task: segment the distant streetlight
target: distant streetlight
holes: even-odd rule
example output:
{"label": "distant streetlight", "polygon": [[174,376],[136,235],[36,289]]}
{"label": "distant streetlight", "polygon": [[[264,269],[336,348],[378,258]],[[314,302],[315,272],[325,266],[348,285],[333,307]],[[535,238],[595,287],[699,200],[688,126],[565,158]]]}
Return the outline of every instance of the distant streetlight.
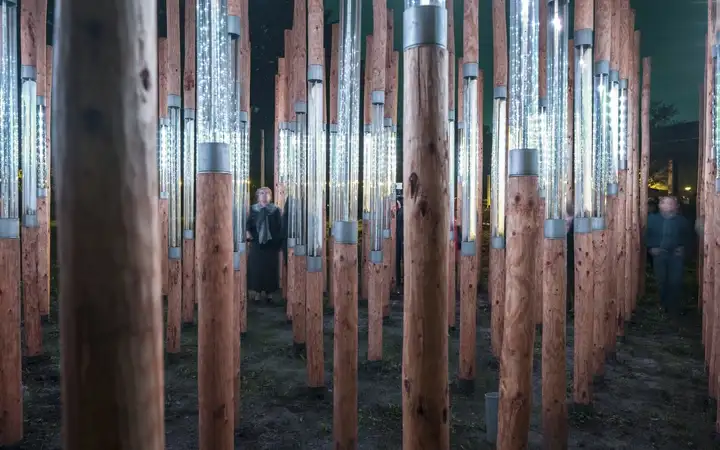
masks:
{"label": "distant streetlight", "polygon": [[692,189],[692,187],[690,186],[685,186],[684,189],[686,192],[690,192]]}

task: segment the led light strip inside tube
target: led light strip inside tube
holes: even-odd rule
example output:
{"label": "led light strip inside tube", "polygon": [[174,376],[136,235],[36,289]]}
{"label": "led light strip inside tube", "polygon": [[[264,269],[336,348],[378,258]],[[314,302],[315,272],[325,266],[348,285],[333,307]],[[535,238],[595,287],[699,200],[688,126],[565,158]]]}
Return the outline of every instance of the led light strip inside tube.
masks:
{"label": "led light strip inside tube", "polygon": [[324,109],[323,104],[324,96],[323,87],[323,67],[319,65],[310,65],[308,69],[309,99],[307,122],[308,155],[307,162],[307,233],[308,239],[307,256],[312,257],[322,257],[324,233],[323,221],[324,203],[324,188],[326,177],[326,143],[323,128]]}
{"label": "led light strip inside tube", "polygon": [[568,0],[550,0],[548,4],[548,16],[544,19],[548,21],[547,63],[548,103],[547,142],[545,159],[546,185],[546,195],[545,220],[559,226],[550,228],[546,224],[545,231],[545,237],[559,239],[565,237],[565,214],[567,198],[569,190],[568,167],[571,154],[567,136],[568,105],[567,100],[568,80]]}
{"label": "led light strip inside tube", "polygon": [[610,143],[610,123],[609,119],[610,107],[609,61],[600,61],[595,64],[594,89],[594,104],[593,125],[594,129],[593,142],[593,217],[597,220],[593,228],[604,229],[604,225],[600,226],[601,218],[605,216],[607,186],[609,178],[608,173],[610,169],[609,164],[610,153],[609,149]]}
{"label": "led light strip inside tube", "polygon": [[505,235],[505,205],[507,173],[507,87],[499,86],[494,89],[493,110],[493,134],[491,154],[491,199],[490,203],[491,209],[491,241],[495,248],[503,248]]}
{"label": "led light strip inside tube", "polygon": [[21,129],[21,151],[23,198],[23,225],[27,227],[38,227],[37,216],[37,185],[38,161],[37,132],[38,112],[36,88],[36,71],[34,66],[21,66],[21,115],[20,119]]}
{"label": "led light strip inside tube", "polygon": [[397,162],[397,137],[396,128],[391,118],[384,118],[384,143],[386,147],[386,180],[383,184],[383,188],[385,199],[385,221],[384,238],[390,238],[390,233],[391,213],[396,201],[396,191],[395,193]]}
{"label": "led light strip inside tube", "polygon": [[305,246],[307,242],[307,224],[306,220],[307,208],[307,190],[308,184],[307,169],[308,165],[307,156],[307,103],[298,101],[295,105],[296,118],[295,141],[295,145],[294,149],[296,158],[295,172],[296,180],[296,185],[295,200],[291,209],[291,218],[295,223],[295,254],[299,256],[304,255],[306,250]]}
{"label": "led light strip inside tube", "polygon": [[284,212],[289,215],[288,222],[288,247],[294,247],[297,237],[296,200],[298,188],[297,153],[296,121],[292,121],[287,124],[286,154],[287,158],[286,168],[287,182],[287,206]]}
{"label": "led light strip inside tube", "polygon": [[619,140],[620,136],[620,85],[619,74],[617,70],[611,70],[609,84],[610,88],[609,95],[609,130],[610,136],[609,152],[608,183],[607,187],[608,191],[608,195],[616,195],[618,191],[618,172],[620,165],[620,152],[619,148],[620,142]]}
{"label": "led light strip inside tube", "polygon": [[15,238],[19,237],[18,221],[19,217],[19,203],[18,170],[20,163],[20,150],[18,120],[18,84],[17,11],[16,2],[0,1],[0,238]]}
{"label": "led light strip inside tube", "polygon": [[[720,102],[718,102],[718,92],[720,92],[720,55],[720,33],[716,33],[716,42],[713,53],[713,86],[711,90],[712,101],[711,116],[712,129],[710,130],[711,134],[711,147],[715,157],[716,165],[720,162],[720,137]],[[720,193],[720,171],[716,171],[716,191]]]}
{"label": "led light strip inside tube", "polygon": [[183,167],[182,165],[183,177],[182,185],[183,193],[183,228],[186,240],[194,238],[195,220],[195,116],[195,109],[184,109],[183,114]]}
{"label": "led light strip inside tube", "polygon": [[[336,144],[331,147],[331,159],[335,162],[331,168],[331,178],[337,192],[334,210],[331,210],[331,216],[335,227],[335,231],[339,231],[338,224],[345,222],[355,222],[358,218],[359,160],[360,148],[360,92],[361,44],[360,40],[361,0],[340,0],[340,55],[338,82],[338,118]],[[335,237],[337,243],[357,243],[357,232],[355,227],[354,236],[345,236],[338,232]],[[366,135],[365,140],[367,146],[368,139]],[[367,170],[366,164],[363,170]]]}
{"label": "led light strip inside tube", "polygon": [[170,250],[170,258],[177,259],[181,258],[182,251],[181,247],[182,237],[182,198],[181,191],[182,187],[181,182],[182,165],[181,128],[181,98],[177,95],[169,95],[168,100],[168,137],[167,141],[168,159],[168,242]]}
{"label": "led light strip inside tube", "polygon": [[[575,192],[574,213],[576,218],[590,219],[593,212],[593,190],[594,186],[593,159],[593,61],[592,29],[576,30],[574,39],[575,49],[575,95],[574,104],[575,108],[574,127],[574,172]],[[575,231],[587,231],[584,224],[580,227],[581,222],[575,220]]]}
{"label": "led light strip inside tube", "polygon": [[372,186],[370,192],[370,228],[371,251],[382,251],[382,244],[383,230],[387,229],[385,209],[386,203],[387,155],[385,144],[384,123],[384,92],[374,90],[372,94],[371,125],[371,143],[369,159]]}
{"label": "led light strip inside tube", "polygon": [[[449,182],[448,186],[449,202],[449,226],[450,240],[454,240],[455,214],[455,204],[456,172],[456,136],[455,111],[450,111],[448,119],[448,152],[449,174],[448,178]],[[455,95],[452,91],[449,95]]]}
{"label": "led light strip inside tube", "polygon": [[477,198],[479,145],[478,100],[478,63],[464,63],[463,68],[463,118],[465,141],[462,149],[458,171],[462,200],[462,211],[461,224],[462,242],[472,242],[476,241],[477,225]]}
{"label": "led light strip inside tube", "polygon": [[36,196],[39,198],[46,198],[47,192],[49,177],[49,157],[48,153],[46,128],[47,122],[46,98],[42,96],[37,96],[36,119],[36,131],[37,173],[37,191]]}

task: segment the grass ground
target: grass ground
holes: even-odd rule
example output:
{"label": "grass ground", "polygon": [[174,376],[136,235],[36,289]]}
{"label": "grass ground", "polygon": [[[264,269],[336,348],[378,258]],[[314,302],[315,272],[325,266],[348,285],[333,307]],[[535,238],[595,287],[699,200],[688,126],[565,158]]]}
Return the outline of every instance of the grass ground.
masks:
{"label": "grass ground", "polygon": [[[643,300],[628,328],[626,340],[618,345],[617,360],[607,366],[605,384],[596,388],[594,409],[570,413],[570,449],[717,449],[711,438],[715,410],[707,401],[707,383],[700,340],[700,317],[693,311],[679,320],[666,317],[652,300]],[[330,389],[325,399],[309,395],[305,387],[305,361],[293,354],[291,327],[286,324],[283,305],[258,302],[249,305],[249,330],[242,343],[242,425],[236,434],[236,448],[259,450],[332,449],[332,312],[327,310],[325,317],[326,380]],[[391,318],[384,325],[384,362],[371,365],[364,362],[367,345],[367,320],[365,304],[360,306],[359,426],[361,450],[400,449],[402,416],[400,383],[402,331],[402,299],[394,298]],[[52,314],[44,327],[45,355],[24,361],[23,378],[26,386],[25,407],[25,441],[15,449],[32,450],[61,449],[60,361],[57,304],[54,300]],[[167,448],[173,450],[196,449],[198,440],[197,387],[197,328],[192,326],[183,329],[181,354],[166,357],[166,418]],[[451,448],[479,450],[493,448],[485,442],[484,393],[497,390],[498,371],[489,349],[489,313],[485,296],[480,294],[478,311],[477,368],[476,388],[474,395],[463,395],[452,389]],[[533,416],[530,437],[530,448],[541,448],[540,399],[540,338],[538,334],[535,348]],[[458,350],[458,335],[450,333],[450,379],[455,379]],[[568,369],[572,368],[572,327],[568,327]]]}

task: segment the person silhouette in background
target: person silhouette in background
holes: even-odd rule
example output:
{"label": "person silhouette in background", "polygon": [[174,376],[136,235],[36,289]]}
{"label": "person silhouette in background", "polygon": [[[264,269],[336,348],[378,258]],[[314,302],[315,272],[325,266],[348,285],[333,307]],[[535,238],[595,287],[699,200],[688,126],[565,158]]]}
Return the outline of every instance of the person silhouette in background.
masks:
{"label": "person silhouette in background", "polygon": [[682,310],[682,288],[685,250],[690,242],[691,235],[689,221],[678,213],[678,204],[675,197],[663,197],[659,203],[659,212],[649,216],[646,233],[646,243],[653,260],[654,277],[657,285],[661,304],[665,311],[672,314],[679,314]]}
{"label": "person silhouette in background", "polygon": [[250,243],[248,258],[248,290],[255,293],[256,299],[264,296],[269,302],[274,294],[279,290],[279,262],[278,253],[281,248],[283,241],[280,209],[272,201],[272,191],[265,186],[257,190],[257,203],[252,205],[246,224],[247,234],[246,238]]}

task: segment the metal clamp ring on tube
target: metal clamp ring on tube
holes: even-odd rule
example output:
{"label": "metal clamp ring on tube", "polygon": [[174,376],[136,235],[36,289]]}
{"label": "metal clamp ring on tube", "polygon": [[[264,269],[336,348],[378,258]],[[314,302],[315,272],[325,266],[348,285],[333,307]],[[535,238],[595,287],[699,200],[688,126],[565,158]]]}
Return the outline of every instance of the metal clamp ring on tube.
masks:
{"label": "metal clamp ring on tube", "polygon": [[167,104],[168,108],[178,108],[178,110],[181,106],[181,98],[179,95],[171,94],[167,96]]}
{"label": "metal clamp ring on tube", "polygon": [[592,217],[591,220],[592,230],[595,231],[600,231],[605,230],[606,227],[605,222],[605,218],[603,217]]}
{"label": "metal clamp ring on tube", "polygon": [[619,77],[619,73],[617,70],[611,69],[609,73],[609,81],[612,83],[619,83],[620,78]]}
{"label": "metal clamp ring on tube", "polygon": [[574,233],[579,234],[583,234],[592,232],[591,219],[586,217],[576,217],[573,221]]}
{"label": "metal clamp ring on tube", "polygon": [[240,111],[238,114],[238,118],[240,122],[248,122],[248,112],[246,111]]}
{"label": "metal clamp ring on tube", "polygon": [[475,256],[476,254],[476,242],[474,241],[464,241],[462,242],[461,243],[461,248],[460,250],[461,256]]}
{"label": "metal clamp ring on tube", "polygon": [[184,230],[183,233],[183,239],[189,240],[193,240],[194,238],[194,231],[192,230]]}
{"label": "metal clamp ring on tube", "polygon": [[313,64],[308,66],[307,79],[308,82],[318,82],[322,83],[323,79],[324,79],[323,66],[317,64]]}
{"label": "metal clamp ring on tube", "polygon": [[336,124],[329,124],[328,128],[330,133],[337,133],[338,131],[338,125]]}
{"label": "metal clamp ring on tube", "polygon": [[541,98],[539,98],[538,103],[539,108],[543,108],[547,109],[548,107],[548,102],[547,98],[543,97]]}
{"label": "metal clamp ring on tube", "polygon": [[406,50],[420,46],[437,46],[445,48],[447,45],[447,11],[445,7],[430,5],[411,6],[403,11],[403,49]]}
{"label": "metal clamp ring on tube", "polygon": [[358,241],[358,224],[354,221],[336,221],[333,227],[333,235],[336,244],[342,244],[357,245]]}
{"label": "metal clamp ring on tube", "polygon": [[19,230],[19,220],[15,218],[0,218],[0,239],[18,239],[20,235]]}
{"label": "metal clamp ring on tube", "polygon": [[383,124],[385,128],[388,128],[393,126],[392,122],[392,118],[388,117],[385,117],[383,121]]}
{"label": "metal clamp ring on tube", "polygon": [[210,142],[212,143],[199,143],[197,146],[197,173],[231,173],[231,166],[230,161],[229,146],[224,143]]}
{"label": "metal clamp ring on tube", "polygon": [[382,230],[382,235],[383,239],[390,239],[391,237],[391,230],[389,229],[386,229]]}
{"label": "metal clamp ring on tube", "polygon": [[463,78],[478,78],[479,74],[479,68],[478,63],[464,63],[462,69]]}
{"label": "metal clamp ring on tube", "polygon": [[618,163],[618,170],[627,170],[628,168],[627,161],[626,159],[624,160],[620,160]]}
{"label": "metal clamp ring on tube", "polygon": [[548,239],[562,239],[566,238],[567,231],[566,230],[566,221],[562,219],[546,219],[544,222],[544,237]]}
{"label": "metal clamp ring on tube", "polygon": [[312,256],[308,256],[306,259],[307,272],[312,273],[322,272],[322,257]]}
{"label": "metal clamp ring on tube", "polygon": [[23,226],[26,228],[32,228],[39,227],[39,223],[38,220],[37,215],[33,214],[32,215],[28,214],[23,216]]}
{"label": "metal clamp ring on tube", "polygon": [[237,244],[237,249],[236,253],[240,254],[241,255],[245,253],[247,249],[247,245],[245,242],[241,242]]}
{"label": "metal clamp ring on tube", "polygon": [[46,198],[47,196],[48,189],[46,188],[37,188],[37,197],[40,198]]}
{"label": "metal clamp ring on tube", "polygon": [[296,101],[294,105],[294,112],[298,114],[307,114],[307,103],[302,101]]}
{"label": "metal clamp ring on tube", "polygon": [[574,31],[574,44],[575,48],[588,47],[593,47],[593,29],[582,29]]}
{"label": "metal clamp ring on tube", "polygon": [[296,244],[294,247],[294,255],[297,256],[306,256],[306,248],[304,245]]}
{"label": "metal clamp ring on tube", "polygon": [[227,27],[228,33],[231,37],[231,39],[238,39],[241,34],[241,18],[238,16],[228,15],[227,20]]}
{"label": "metal clamp ring on tube", "polygon": [[168,258],[171,260],[181,260],[182,258],[182,249],[179,247],[170,247],[168,250]]}
{"label": "metal clamp ring on tube", "polygon": [[495,86],[493,90],[493,98],[496,99],[507,99],[507,95],[508,91],[507,90],[507,86]]}
{"label": "metal clamp ring on tube", "polygon": [[159,193],[159,198],[162,199],[166,200],[169,199],[169,193],[164,191]]}
{"label": "metal clamp ring on tube", "polygon": [[455,121],[455,110],[449,110],[448,115],[448,120],[451,121]]}
{"label": "metal clamp ring on tube", "polygon": [[382,264],[383,260],[383,258],[382,251],[371,251],[370,254],[370,262],[374,264]]}
{"label": "metal clamp ring on tube", "polygon": [[720,179],[716,179],[715,188],[716,186],[716,193],[720,193]]}
{"label": "metal clamp ring on tube", "polygon": [[372,104],[377,105],[386,103],[385,102],[385,92],[383,91],[372,91],[371,96],[371,100]]}
{"label": "metal clamp ring on tube", "polygon": [[293,248],[296,246],[296,238],[287,238],[286,243],[287,243],[287,247],[288,249]]}
{"label": "metal clamp ring on tube", "polygon": [[492,236],[491,239],[490,243],[490,247],[494,249],[504,249],[505,247],[505,237],[503,236]]}
{"label": "metal clamp ring on tube", "polygon": [[184,119],[195,119],[195,110],[193,109],[187,109],[187,108],[183,110],[183,113]]}
{"label": "metal clamp ring on tube", "polygon": [[42,106],[42,107],[46,106],[46,104],[45,97],[43,96],[38,95],[37,97],[36,95],[36,102],[37,106]]}
{"label": "metal clamp ring on tube", "polygon": [[521,176],[538,176],[538,152],[534,149],[513,149],[509,151],[508,160],[508,176],[512,177]]}
{"label": "metal clamp ring on tube", "polygon": [[239,252],[234,252],[233,255],[233,267],[234,271],[238,271],[240,270],[241,262],[241,257]]}
{"label": "metal clamp ring on tube", "polygon": [[23,65],[21,68],[20,77],[23,80],[36,80],[36,68],[33,66],[27,66]]}
{"label": "metal clamp ring on tube", "polygon": [[595,62],[594,67],[594,73],[596,76],[599,75],[610,75],[610,62],[607,60],[603,60]]}
{"label": "metal clamp ring on tube", "polygon": [[607,188],[607,196],[615,196],[618,194],[619,188],[617,183],[608,183]]}
{"label": "metal clamp ring on tube", "polygon": [[619,84],[620,89],[628,89],[628,79],[620,79]]}

